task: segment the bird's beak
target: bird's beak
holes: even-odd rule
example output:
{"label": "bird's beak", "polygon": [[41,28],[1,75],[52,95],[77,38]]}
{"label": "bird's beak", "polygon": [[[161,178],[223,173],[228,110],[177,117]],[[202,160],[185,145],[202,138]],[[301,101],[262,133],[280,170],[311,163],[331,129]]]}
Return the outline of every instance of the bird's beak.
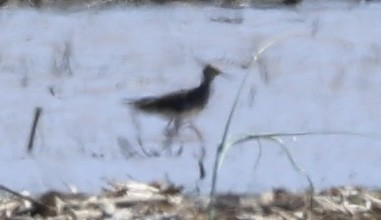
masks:
{"label": "bird's beak", "polygon": [[232,79],[233,78],[231,73],[223,72],[221,72],[220,75],[222,78],[227,79]]}

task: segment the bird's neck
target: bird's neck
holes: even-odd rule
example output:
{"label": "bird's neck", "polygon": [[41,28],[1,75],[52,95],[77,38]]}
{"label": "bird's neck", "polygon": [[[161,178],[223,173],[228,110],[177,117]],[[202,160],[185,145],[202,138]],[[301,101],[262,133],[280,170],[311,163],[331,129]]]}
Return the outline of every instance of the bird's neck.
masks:
{"label": "bird's neck", "polygon": [[207,77],[204,77],[199,87],[200,88],[209,89],[210,85],[212,81],[212,79]]}

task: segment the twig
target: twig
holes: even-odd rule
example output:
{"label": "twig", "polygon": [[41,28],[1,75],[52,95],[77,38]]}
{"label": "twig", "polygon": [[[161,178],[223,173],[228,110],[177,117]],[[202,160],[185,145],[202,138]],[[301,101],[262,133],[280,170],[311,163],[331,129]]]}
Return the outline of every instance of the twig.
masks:
{"label": "twig", "polygon": [[6,191],[7,192],[15,196],[28,201],[35,205],[40,207],[44,207],[48,209],[51,209],[51,207],[46,205],[46,204],[41,203],[41,202],[34,199],[28,196],[23,195],[17,192],[12,190],[9,188],[2,185],[0,185],[0,190]]}
{"label": "twig", "polygon": [[40,107],[36,107],[35,109],[34,118],[31,130],[29,137],[29,141],[27,149],[28,153],[31,153],[33,149],[33,147],[35,135],[36,130],[39,119],[42,112],[42,108]]}

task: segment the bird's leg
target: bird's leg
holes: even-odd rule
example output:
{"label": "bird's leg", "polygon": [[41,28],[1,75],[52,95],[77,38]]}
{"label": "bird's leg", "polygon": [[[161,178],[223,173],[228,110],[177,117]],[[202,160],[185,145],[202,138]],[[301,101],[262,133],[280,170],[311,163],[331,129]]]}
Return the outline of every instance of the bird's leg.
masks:
{"label": "bird's leg", "polygon": [[179,131],[179,130],[183,123],[183,119],[180,117],[176,117],[174,123],[174,129],[175,135],[177,135]]}
{"label": "bird's leg", "polygon": [[139,121],[137,120],[137,116],[135,111],[132,111],[131,114],[132,124],[134,125],[136,132],[136,137],[138,144],[140,147],[143,146],[143,142],[141,138],[141,127]]}
{"label": "bird's leg", "polygon": [[[166,127],[166,138],[164,142],[164,148],[166,149],[173,150],[170,148],[173,142],[174,136],[175,138],[178,134],[180,129],[183,124],[183,119],[180,117],[175,117],[170,120]],[[173,126],[170,125],[173,123]]]}
{"label": "bird's leg", "polygon": [[165,132],[166,136],[168,136],[171,130],[171,126],[173,122],[174,123],[175,118],[170,118],[170,119],[165,128]]}
{"label": "bird's leg", "polygon": [[165,130],[167,138],[168,137],[173,137],[177,135],[179,131],[179,130],[183,123],[183,119],[180,117],[174,117],[173,119],[172,117],[166,126]]}
{"label": "bird's leg", "polygon": [[187,124],[187,128],[188,128],[193,131],[196,135],[198,139],[203,146],[204,144],[204,139],[201,133],[197,128],[192,122],[188,122]]}
{"label": "bird's leg", "polygon": [[199,168],[200,178],[201,179],[205,178],[205,170],[204,163],[206,152],[204,141],[204,139],[201,133],[197,128],[192,122],[188,122],[187,124],[187,128],[195,132],[195,133],[199,140],[201,144],[200,152],[198,156],[196,155],[195,155],[197,159]]}
{"label": "bird's leg", "polygon": [[132,124],[134,125],[136,132],[136,137],[138,144],[139,148],[140,146],[141,151],[145,156],[150,157],[157,156],[156,153],[147,151],[144,146],[144,143],[141,137],[141,125],[138,119],[137,118],[136,112],[132,111],[134,112],[131,112]]}

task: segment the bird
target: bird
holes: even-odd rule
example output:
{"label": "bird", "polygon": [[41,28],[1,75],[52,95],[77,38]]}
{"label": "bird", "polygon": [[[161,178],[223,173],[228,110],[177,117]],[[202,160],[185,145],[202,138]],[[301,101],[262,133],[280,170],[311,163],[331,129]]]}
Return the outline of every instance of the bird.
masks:
{"label": "bird", "polygon": [[125,100],[125,104],[132,105],[135,109],[145,113],[155,114],[163,116],[170,119],[167,125],[167,131],[169,131],[170,126],[173,122],[173,130],[176,134],[182,124],[184,118],[188,117],[193,114],[196,114],[205,108],[210,96],[211,85],[215,77],[223,72],[210,64],[204,66],[202,73],[203,77],[200,83],[197,87],[189,89],[185,89],[178,91],[176,91],[156,97],[145,97],[134,100]]}
{"label": "bird", "polygon": [[303,0],[283,0],[282,2],[284,5],[293,6],[301,2]]}

